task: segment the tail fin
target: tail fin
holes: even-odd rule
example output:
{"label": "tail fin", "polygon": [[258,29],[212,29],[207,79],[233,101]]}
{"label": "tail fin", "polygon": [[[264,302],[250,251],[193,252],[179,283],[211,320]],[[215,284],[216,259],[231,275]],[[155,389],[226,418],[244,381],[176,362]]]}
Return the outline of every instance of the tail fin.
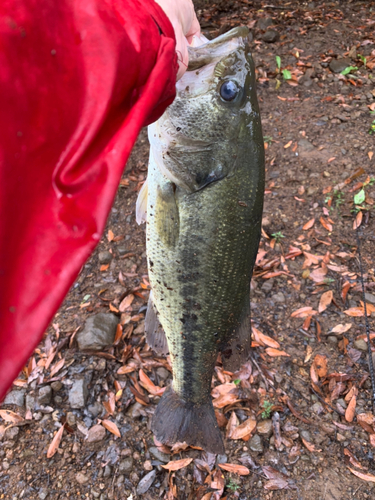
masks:
{"label": "tail fin", "polygon": [[220,454],[224,454],[224,447],[220,431],[217,422],[211,400],[201,404],[196,404],[182,400],[173,390],[171,385],[165,391],[157,407],[152,421],[151,428],[158,440],[165,444],[173,444],[177,442],[185,442],[190,445],[198,446],[211,453]]}

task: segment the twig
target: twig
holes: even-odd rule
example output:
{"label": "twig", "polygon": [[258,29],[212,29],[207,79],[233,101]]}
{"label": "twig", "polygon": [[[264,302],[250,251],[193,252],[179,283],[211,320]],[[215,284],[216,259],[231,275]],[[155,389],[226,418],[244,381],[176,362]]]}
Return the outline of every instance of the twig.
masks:
{"label": "twig", "polygon": [[361,252],[361,245],[359,235],[359,229],[357,226],[356,231],[356,235],[358,252],[358,256],[360,272],[360,278],[362,289],[362,293],[364,310],[366,331],[367,342],[368,352],[368,364],[371,381],[372,389],[373,413],[375,413],[375,378],[371,347],[370,336],[370,330],[367,311],[367,304],[365,294],[365,288],[363,274],[363,270]]}

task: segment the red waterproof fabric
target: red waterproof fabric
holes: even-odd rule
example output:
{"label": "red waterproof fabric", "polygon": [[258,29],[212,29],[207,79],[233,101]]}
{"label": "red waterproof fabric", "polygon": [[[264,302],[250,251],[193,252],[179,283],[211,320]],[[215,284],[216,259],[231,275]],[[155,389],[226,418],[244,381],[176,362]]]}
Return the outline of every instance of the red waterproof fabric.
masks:
{"label": "red waterproof fabric", "polygon": [[99,241],[128,156],[141,127],[158,118],[174,97],[177,67],[173,28],[159,6],[150,0],[1,0],[0,5],[0,401],[40,340],[46,328],[85,261]]}

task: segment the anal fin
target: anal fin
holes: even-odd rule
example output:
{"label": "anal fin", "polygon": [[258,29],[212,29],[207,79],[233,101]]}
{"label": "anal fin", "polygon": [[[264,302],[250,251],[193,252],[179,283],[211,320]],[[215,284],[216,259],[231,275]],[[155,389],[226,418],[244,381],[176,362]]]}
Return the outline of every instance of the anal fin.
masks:
{"label": "anal fin", "polygon": [[250,303],[248,299],[248,305],[245,309],[242,315],[241,320],[237,328],[229,340],[225,343],[223,348],[221,351],[221,356],[224,368],[226,370],[234,372],[240,369],[241,365],[248,361],[251,349],[251,331],[250,308]]}
{"label": "anal fin", "polygon": [[166,337],[157,315],[157,311],[156,307],[153,302],[152,297],[152,290],[149,297],[147,310],[145,320],[145,327],[146,341],[155,352],[159,354],[167,355],[169,352],[169,350]]}

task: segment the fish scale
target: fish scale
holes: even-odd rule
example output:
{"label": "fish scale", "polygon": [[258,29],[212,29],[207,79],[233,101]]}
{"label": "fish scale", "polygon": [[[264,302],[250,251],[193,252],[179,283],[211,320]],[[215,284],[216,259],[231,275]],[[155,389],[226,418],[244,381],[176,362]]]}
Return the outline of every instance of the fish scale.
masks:
{"label": "fish scale", "polygon": [[[165,333],[173,371],[173,383],[165,392],[158,405],[152,423],[152,429],[159,441],[170,444],[180,440],[218,454],[224,450],[210,395],[212,376],[219,351],[225,367],[236,370],[246,359],[250,346],[250,282],[260,237],[264,184],[264,161],[263,140],[255,89],[254,69],[244,29],[238,28],[203,46],[205,75],[209,74],[207,63],[212,65],[212,73],[204,88],[192,87],[191,94],[187,89],[193,75],[188,75],[179,83],[176,99],[156,125],[149,128],[151,149],[148,179],[147,219],[146,242],[152,298],[146,317],[146,336],[151,346],[156,347],[160,330],[155,325],[160,322]],[[231,102],[224,101],[219,90],[227,79],[234,83],[230,86],[237,93]],[[199,66],[199,55],[195,54],[194,63]],[[159,321],[153,318],[156,309]]]}

